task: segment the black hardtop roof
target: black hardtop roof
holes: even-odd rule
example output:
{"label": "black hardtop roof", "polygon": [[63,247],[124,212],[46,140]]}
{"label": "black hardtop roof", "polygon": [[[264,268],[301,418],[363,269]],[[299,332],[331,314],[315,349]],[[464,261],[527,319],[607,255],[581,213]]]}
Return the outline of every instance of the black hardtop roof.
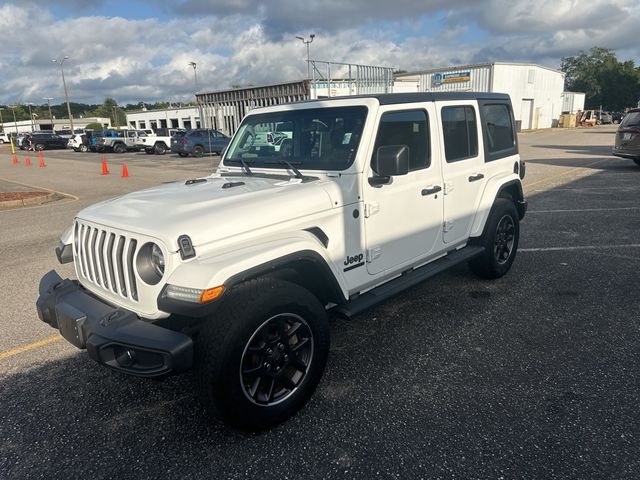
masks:
{"label": "black hardtop roof", "polygon": [[301,103],[312,103],[330,100],[343,100],[363,98],[374,98],[378,100],[381,105],[426,102],[444,101],[465,100],[489,100],[510,101],[509,94],[488,92],[416,92],[414,93],[399,93],[375,94],[348,96],[342,96],[313,100],[308,100]]}

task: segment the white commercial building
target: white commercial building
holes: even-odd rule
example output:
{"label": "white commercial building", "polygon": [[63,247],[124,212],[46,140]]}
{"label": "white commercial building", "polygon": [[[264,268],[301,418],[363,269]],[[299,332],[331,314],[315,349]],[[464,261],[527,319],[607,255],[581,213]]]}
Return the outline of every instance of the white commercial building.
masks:
{"label": "white commercial building", "polygon": [[[7,133],[28,133],[34,131],[49,131],[53,130],[57,132],[63,132],[70,131],[71,127],[70,123],[68,119],[47,119],[22,120],[14,122],[12,121],[6,121],[0,124],[0,131]],[[91,123],[99,123],[105,128],[110,128],[111,124],[109,118],[101,117],[87,117],[83,118],[73,118],[74,129],[77,131],[84,128]]]}
{"label": "white commercial building", "polygon": [[563,110],[563,95],[565,74],[561,71],[539,65],[501,62],[451,67],[396,75],[394,86],[394,92],[405,91],[436,92],[459,91],[494,92],[509,94],[513,105],[515,120],[520,129],[534,129],[555,127]]}
{"label": "white commercial building", "polygon": [[131,129],[150,129],[155,130],[159,128],[174,128],[185,129],[200,128],[200,120],[199,109],[196,107],[174,107],[174,108],[150,110],[145,110],[127,113],[127,126]]}

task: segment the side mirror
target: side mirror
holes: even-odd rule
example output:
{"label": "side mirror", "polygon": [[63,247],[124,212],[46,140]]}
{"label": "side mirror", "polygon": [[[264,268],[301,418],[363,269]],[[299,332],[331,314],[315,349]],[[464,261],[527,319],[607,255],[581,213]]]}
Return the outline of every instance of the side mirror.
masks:
{"label": "side mirror", "polygon": [[377,148],[376,155],[372,167],[376,174],[382,177],[389,177],[408,174],[409,168],[409,147],[406,145],[387,145]]}

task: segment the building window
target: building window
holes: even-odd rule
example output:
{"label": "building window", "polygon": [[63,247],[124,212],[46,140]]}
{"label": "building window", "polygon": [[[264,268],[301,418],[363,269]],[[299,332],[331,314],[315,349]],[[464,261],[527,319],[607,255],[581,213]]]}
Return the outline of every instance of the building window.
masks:
{"label": "building window", "polygon": [[144,121],[139,121],[138,124],[139,122],[139,127],[137,128],[142,129],[146,129],[146,122]]}
{"label": "building window", "polygon": [[533,84],[535,80],[535,70],[533,69],[529,69],[528,72],[528,82],[529,84]]}
{"label": "building window", "polygon": [[446,159],[448,163],[466,159],[476,157],[478,153],[478,145],[477,124],[475,110],[472,106],[454,106],[450,107],[443,107],[441,111]]}
{"label": "building window", "polygon": [[373,154],[374,159],[379,147],[383,146],[400,145],[404,145],[408,147],[410,160],[409,169],[411,171],[422,169],[430,166],[430,140],[428,128],[429,126],[427,114],[424,110],[409,110],[405,111],[386,112],[382,115],[376,138]]}

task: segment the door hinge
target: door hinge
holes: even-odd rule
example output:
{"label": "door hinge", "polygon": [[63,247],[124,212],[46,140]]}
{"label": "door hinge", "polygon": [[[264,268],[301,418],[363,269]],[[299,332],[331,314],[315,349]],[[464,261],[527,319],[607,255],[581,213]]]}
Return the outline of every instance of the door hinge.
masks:
{"label": "door hinge", "polygon": [[375,247],[366,251],[366,261],[369,263],[373,261],[375,259],[381,256],[381,247]]}
{"label": "door hinge", "polygon": [[454,189],[454,184],[445,182],[444,185],[444,195],[446,195],[453,191]]}
{"label": "door hinge", "polygon": [[365,218],[368,218],[373,215],[379,212],[379,203],[377,202],[373,202],[369,203],[364,204],[364,212]]}
{"label": "door hinge", "polygon": [[452,220],[448,220],[443,222],[443,231],[446,233],[452,230],[453,229],[454,221]]}

